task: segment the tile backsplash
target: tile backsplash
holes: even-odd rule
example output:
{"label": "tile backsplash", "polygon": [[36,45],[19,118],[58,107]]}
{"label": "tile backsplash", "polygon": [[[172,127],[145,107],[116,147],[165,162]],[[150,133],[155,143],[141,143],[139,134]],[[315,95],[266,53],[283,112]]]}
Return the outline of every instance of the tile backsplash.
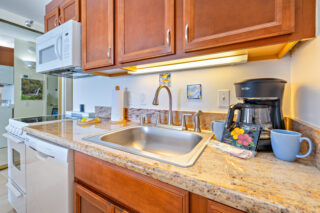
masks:
{"label": "tile backsplash", "polygon": [[[161,119],[161,123],[167,123],[168,119],[167,114],[167,110],[148,109],[130,108],[126,108],[125,111],[125,116],[126,120],[134,121],[136,122],[140,122],[140,119],[141,115],[145,115],[147,118],[147,122],[150,123],[155,123],[156,121],[156,113],[159,112],[160,114]],[[202,129],[208,130],[211,129],[211,122],[215,120],[225,120],[227,115],[228,114],[222,113],[213,113],[203,112],[203,113],[200,117],[201,130]],[[96,116],[98,117],[110,119],[111,115],[111,107],[108,107],[96,106],[95,109]],[[173,116],[174,124],[177,125],[181,125],[181,116],[184,114],[194,114],[197,112],[193,111],[173,111]],[[193,128],[192,116],[190,116],[186,118],[186,120],[188,128]]]}
{"label": "tile backsplash", "polygon": [[[305,123],[294,119],[288,118],[286,118],[286,125],[287,129],[295,131],[302,133],[302,137],[307,137],[311,139],[313,143],[313,150],[312,154],[307,158],[311,159],[313,165],[320,169],[320,130]],[[303,143],[302,146],[301,151],[302,153],[306,153],[308,149],[308,147],[307,143]]]}

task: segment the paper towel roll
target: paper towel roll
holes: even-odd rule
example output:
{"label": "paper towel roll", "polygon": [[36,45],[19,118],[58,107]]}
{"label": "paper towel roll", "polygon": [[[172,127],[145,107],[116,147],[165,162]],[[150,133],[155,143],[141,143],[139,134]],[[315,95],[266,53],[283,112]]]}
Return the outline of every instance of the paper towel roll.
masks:
{"label": "paper towel roll", "polygon": [[116,90],[113,91],[112,98],[112,103],[111,116],[111,120],[114,121],[120,121],[124,120],[124,92],[119,89],[121,88],[117,87],[116,86]]}

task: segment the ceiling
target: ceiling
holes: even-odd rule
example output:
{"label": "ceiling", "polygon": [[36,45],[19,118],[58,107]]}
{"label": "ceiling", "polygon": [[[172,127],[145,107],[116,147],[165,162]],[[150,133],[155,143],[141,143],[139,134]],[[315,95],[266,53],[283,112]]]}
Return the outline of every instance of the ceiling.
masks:
{"label": "ceiling", "polygon": [[27,18],[43,24],[44,20],[45,9],[45,5],[51,0],[0,0],[0,8],[16,14]]}

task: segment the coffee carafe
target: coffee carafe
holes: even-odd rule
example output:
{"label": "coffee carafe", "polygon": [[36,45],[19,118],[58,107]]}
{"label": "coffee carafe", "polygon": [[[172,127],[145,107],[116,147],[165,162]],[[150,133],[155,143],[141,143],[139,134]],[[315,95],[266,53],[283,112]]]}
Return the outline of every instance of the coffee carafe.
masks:
{"label": "coffee carafe", "polygon": [[271,129],[284,129],[285,127],[281,109],[282,105],[282,99],[285,85],[286,81],[280,79],[270,78],[264,78],[262,79],[254,79],[246,80],[241,82],[235,83],[236,96],[241,102],[231,106],[229,108],[226,125],[227,128],[231,128],[234,123],[235,112],[237,111],[237,122],[240,122],[248,124],[256,124],[261,126],[261,132],[258,144],[257,151],[271,151],[270,132]]}

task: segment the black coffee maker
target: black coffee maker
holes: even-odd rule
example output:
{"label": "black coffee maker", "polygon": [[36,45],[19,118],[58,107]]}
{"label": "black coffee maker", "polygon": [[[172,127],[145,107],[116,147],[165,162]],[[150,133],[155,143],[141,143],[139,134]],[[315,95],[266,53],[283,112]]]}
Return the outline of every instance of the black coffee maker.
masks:
{"label": "black coffee maker", "polygon": [[252,79],[239,82],[235,83],[236,97],[243,102],[230,106],[227,118],[226,127],[231,128],[234,123],[234,117],[235,111],[238,111],[237,118],[237,122],[256,124],[260,125],[262,129],[259,140],[257,150],[260,151],[271,151],[270,132],[271,129],[284,129],[285,127],[281,109],[282,107],[282,101],[285,84],[288,82],[280,79],[270,78],[263,78],[259,79]]}

